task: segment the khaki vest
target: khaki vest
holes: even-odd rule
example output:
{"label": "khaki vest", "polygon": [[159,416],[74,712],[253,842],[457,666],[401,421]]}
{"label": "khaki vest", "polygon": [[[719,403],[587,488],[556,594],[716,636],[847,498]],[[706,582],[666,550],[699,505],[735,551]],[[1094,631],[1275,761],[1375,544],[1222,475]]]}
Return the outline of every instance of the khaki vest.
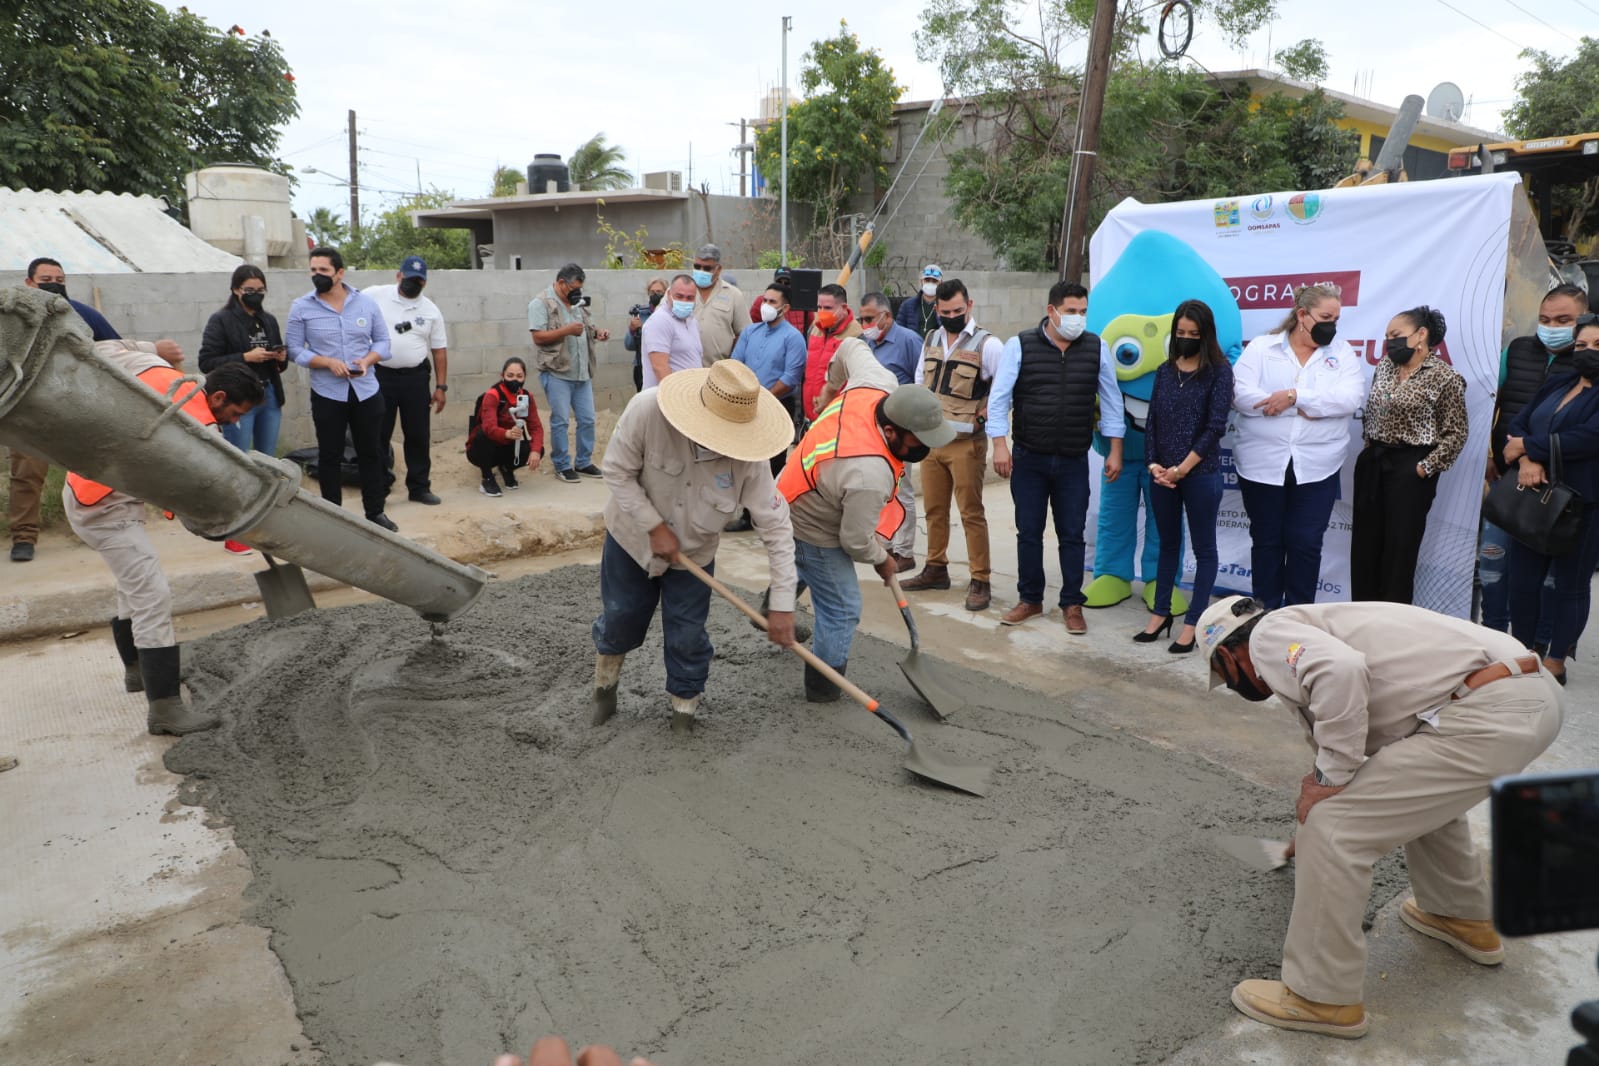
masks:
{"label": "khaki vest", "polygon": [[[561,337],[553,345],[534,345],[536,370],[560,374],[571,372],[571,359],[566,337]],[[566,324],[566,318],[561,303],[549,289],[536,297],[545,303],[549,329],[557,329]],[[597,363],[593,325],[588,307],[576,308],[584,324],[588,346],[588,376],[591,381],[594,377]]]}
{"label": "khaki vest", "polygon": [[969,339],[969,347],[958,348],[944,356],[941,327],[929,332],[924,344],[924,366],[923,385],[940,397],[945,418],[953,422],[972,423],[984,407],[992,383],[982,378],[982,348],[992,334],[980,327]]}

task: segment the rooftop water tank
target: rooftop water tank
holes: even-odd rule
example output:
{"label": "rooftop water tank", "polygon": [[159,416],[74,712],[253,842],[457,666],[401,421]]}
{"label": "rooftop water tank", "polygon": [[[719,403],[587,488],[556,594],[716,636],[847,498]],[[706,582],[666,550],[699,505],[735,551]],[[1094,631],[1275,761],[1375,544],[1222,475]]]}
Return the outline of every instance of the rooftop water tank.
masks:
{"label": "rooftop water tank", "polygon": [[188,199],[189,229],[204,241],[224,251],[241,256],[245,254],[243,218],[251,215],[262,217],[266,226],[267,254],[273,257],[287,256],[294,250],[289,183],[285,176],[247,165],[223,164],[185,174],[185,189]]}
{"label": "rooftop water tank", "polygon": [[[570,181],[569,168],[558,154],[550,153],[538,153],[527,169],[529,194],[542,194],[551,191],[564,193],[570,191]],[[548,186],[552,181],[555,186],[552,191]]]}

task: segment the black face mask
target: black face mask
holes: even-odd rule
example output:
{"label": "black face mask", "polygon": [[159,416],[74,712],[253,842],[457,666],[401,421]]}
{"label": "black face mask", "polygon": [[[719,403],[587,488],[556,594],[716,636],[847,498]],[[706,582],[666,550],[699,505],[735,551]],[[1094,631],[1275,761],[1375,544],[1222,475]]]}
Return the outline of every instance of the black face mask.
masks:
{"label": "black face mask", "polygon": [[921,443],[908,448],[904,444],[904,431],[898,430],[898,427],[893,427],[896,431],[895,441],[891,445],[890,449],[895,457],[908,464],[914,464],[925,460],[930,453],[931,449],[928,445]]}
{"label": "black face mask", "polygon": [[1599,377],[1599,348],[1573,352],[1572,362],[1574,370],[1583,378],[1591,381]]}
{"label": "black face mask", "polygon": [[648,297],[648,305],[653,308],[658,306],[661,302],[664,294],[658,293],[651,293]]}
{"label": "black face mask", "polygon": [[311,277],[315,291],[320,294],[326,294],[332,290],[334,284],[334,280],[332,276],[320,274],[313,274]]}
{"label": "black face mask", "polygon": [[953,335],[959,335],[964,329],[967,323],[967,317],[964,313],[960,315],[939,316],[939,323],[947,332]]}
{"label": "black face mask", "polygon": [[1172,353],[1179,358],[1186,358],[1198,355],[1200,351],[1202,339],[1187,337],[1172,337]]}
{"label": "black face mask", "polygon": [[1308,332],[1314,344],[1318,347],[1324,347],[1328,345],[1335,339],[1337,330],[1337,323],[1332,321],[1318,321],[1311,326]]}
{"label": "black face mask", "polygon": [[1385,339],[1385,353],[1388,359],[1397,365],[1406,365],[1415,353],[1415,349],[1406,343],[1406,338],[1399,337]]}
{"label": "black face mask", "polygon": [[57,282],[44,282],[37,285],[39,289],[59,296],[63,298],[67,298],[67,288],[65,283]]}
{"label": "black face mask", "polygon": [[521,391],[523,387],[523,382],[510,380],[503,380],[502,384],[512,393],[517,393]]}
{"label": "black face mask", "polygon": [[582,292],[580,287],[569,289],[566,298],[569,305],[576,305],[582,297]]}
{"label": "black face mask", "polygon": [[409,299],[414,299],[422,292],[423,286],[422,280],[417,278],[407,278],[400,281],[397,288],[399,294],[403,297]]}
{"label": "black face mask", "polygon": [[240,294],[240,301],[246,308],[252,311],[258,310],[263,306],[265,293],[263,292],[245,292]]}
{"label": "black face mask", "polygon": [[1228,688],[1243,698],[1252,702],[1262,702],[1271,698],[1274,693],[1269,689],[1258,687],[1240,670],[1238,679],[1236,683],[1230,681],[1225,683]]}

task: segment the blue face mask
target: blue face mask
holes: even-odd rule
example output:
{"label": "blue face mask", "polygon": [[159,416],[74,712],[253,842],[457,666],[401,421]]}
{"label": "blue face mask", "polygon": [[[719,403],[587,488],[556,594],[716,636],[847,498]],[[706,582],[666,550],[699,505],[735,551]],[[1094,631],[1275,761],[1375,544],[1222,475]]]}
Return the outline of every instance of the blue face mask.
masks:
{"label": "blue face mask", "polygon": [[695,305],[693,301],[686,301],[672,300],[672,312],[676,318],[681,320],[689,318],[693,313]]}
{"label": "blue face mask", "polygon": [[1552,351],[1559,351],[1571,346],[1574,342],[1575,327],[1569,326],[1560,327],[1540,325],[1537,329],[1537,335],[1541,343],[1548,349]]}
{"label": "blue face mask", "polygon": [[700,288],[706,288],[710,287],[713,281],[713,273],[708,271],[698,270],[692,270],[692,277],[696,285]]}

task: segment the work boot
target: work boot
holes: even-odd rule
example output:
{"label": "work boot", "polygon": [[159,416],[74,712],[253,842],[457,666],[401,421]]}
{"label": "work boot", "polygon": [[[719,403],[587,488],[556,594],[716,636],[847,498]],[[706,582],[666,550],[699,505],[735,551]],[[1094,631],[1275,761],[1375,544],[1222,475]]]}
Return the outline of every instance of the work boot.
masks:
{"label": "work boot", "polygon": [[671,728],[674,733],[684,733],[692,730],[701,696],[697,695],[690,697],[670,696],[670,701],[673,712],[671,723]]}
{"label": "work boot", "polygon": [[937,590],[948,590],[951,586],[947,565],[927,563],[920,574],[901,583],[901,589],[908,591]]}
{"label": "work boot", "polygon": [[[807,662],[804,668],[804,685],[806,701],[812,703],[836,703],[842,696],[842,689]],[[835,668],[838,674],[844,675],[848,662]]]}
{"label": "work boot", "polygon": [[890,553],[896,564],[896,573],[904,573],[914,569],[916,564],[915,563],[914,555],[894,553]]}
{"label": "work boot", "polygon": [[1505,955],[1503,944],[1491,921],[1462,919],[1437,915],[1421,910],[1413,897],[1402,903],[1400,915],[1403,922],[1416,931],[1445,943],[1472,961],[1484,966],[1494,966],[1503,962]]}
{"label": "work boot", "polygon": [[1265,980],[1246,980],[1238,984],[1232,992],[1231,1001],[1237,1009],[1250,1018],[1283,1029],[1307,1032],[1347,1039],[1365,1036],[1367,1025],[1362,1004],[1340,1005],[1318,1003],[1303,998],[1293,992],[1281,981]]}
{"label": "work boot", "polygon": [[124,681],[126,692],[135,693],[144,691],[144,682],[139,663],[138,650],[134,642],[131,619],[114,618],[111,622],[111,631],[116,649],[125,669]]}
{"label": "work boot", "polygon": [[591,725],[596,726],[603,724],[613,716],[617,709],[617,697],[620,675],[625,655],[596,654],[594,704]]}
{"label": "work boot", "polygon": [[184,703],[180,683],[180,652],[176,645],[167,647],[139,649],[139,662],[148,703],[147,726],[151,735],[182,735],[216,728],[220,723],[218,718],[196,712]]}
{"label": "work boot", "polygon": [[[810,640],[813,630],[811,625],[800,612],[796,610],[794,619],[795,643],[804,643]],[[759,606],[759,611],[763,617],[769,617],[769,605],[770,587],[763,591]],[[752,620],[750,624],[757,630],[762,629]]]}
{"label": "work boot", "polygon": [[1063,621],[1067,632],[1072,635],[1084,635],[1088,631],[1082,605],[1073,605],[1063,608]]}
{"label": "work boot", "polygon": [[1013,626],[1021,624],[1034,617],[1040,616],[1043,612],[1042,604],[1030,603],[1023,601],[1017,604],[1000,619],[1002,625]]}
{"label": "work boot", "polygon": [[972,579],[969,584],[964,605],[968,611],[984,611],[991,605],[991,582]]}

